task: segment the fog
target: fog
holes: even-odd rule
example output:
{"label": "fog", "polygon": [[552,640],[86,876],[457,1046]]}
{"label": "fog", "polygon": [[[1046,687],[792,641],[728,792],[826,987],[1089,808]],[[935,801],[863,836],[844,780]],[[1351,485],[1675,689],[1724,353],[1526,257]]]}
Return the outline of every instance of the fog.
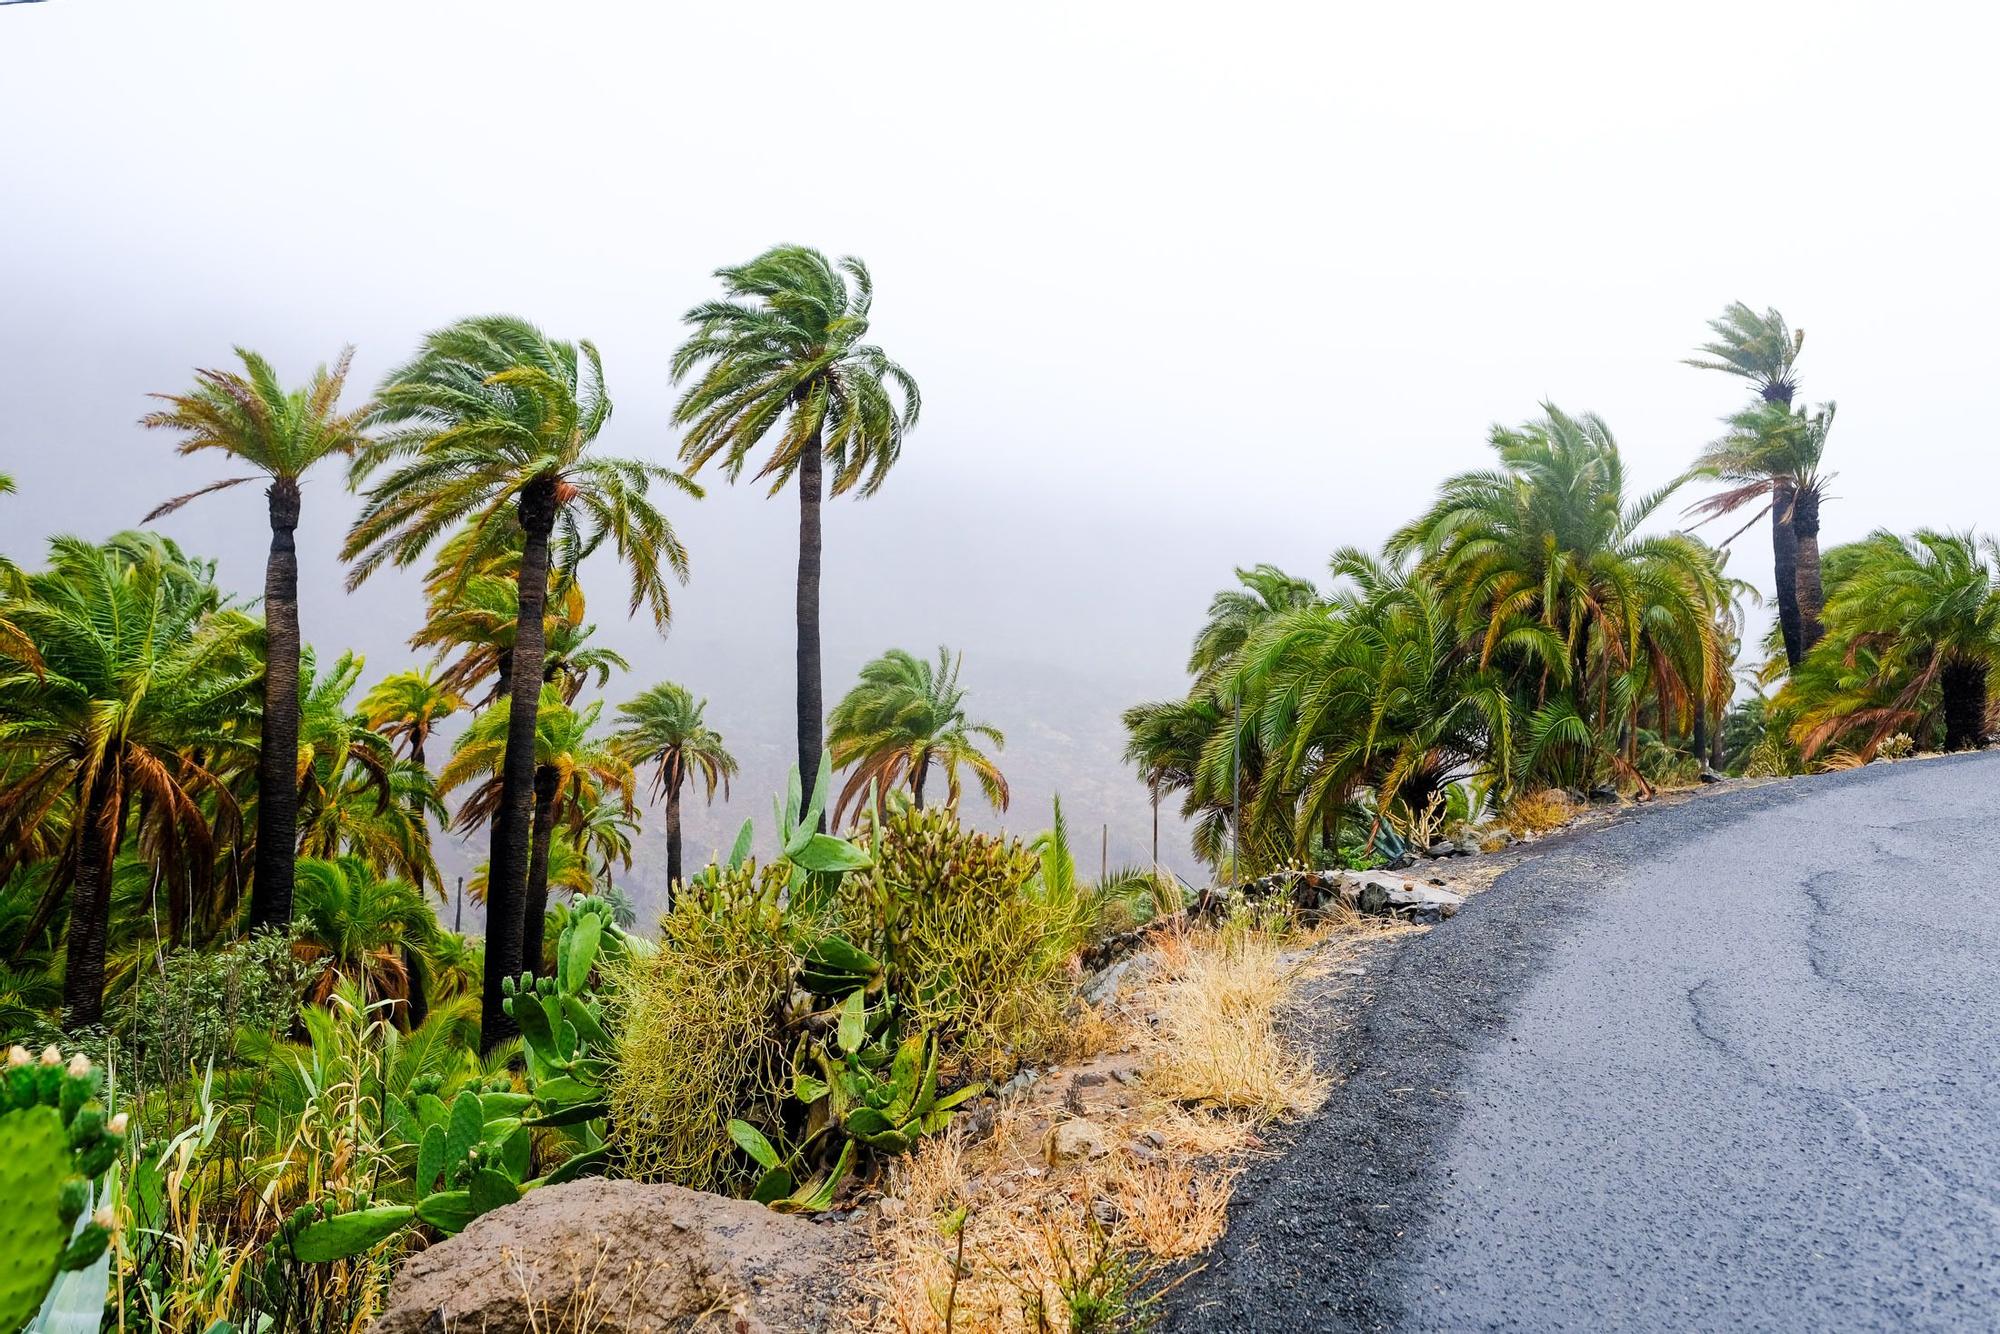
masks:
{"label": "fog", "polygon": [[[1334,547],[1379,542],[1450,471],[1483,463],[1488,425],[1527,418],[1543,398],[1609,419],[1643,488],[1678,473],[1742,389],[1679,363],[1726,301],[1776,306],[1807,331],[1800,397],[1839,400],[1826,543],[1885,527],[1990,525],[2000,463],[1982,390],[1999,358],[1991,12],[1833,4],[1401,6],[932,5],[244,4],[54,0],[0,7],[0,461],[20,490],[0,503],[0,549],[31,564],[53,532],[102,537],[226,471],[136,427],[150,391],[178,391],[240,343],[264,351],[292,381],[354,343],[356,399],[427,330],[466,314],[506,311],[602,347],[616,411],[601,448],[669,460],[676,450],[667,367],[685,308],[716,291],[712,270],[787,240],[866,258],[877,280],[875,338],[922,383],[924,418],[880,496],[829,505],[824,617],[829,701],[884,647],[963,649],[972,715],[1005,728],[1015,807],[988,823],[1035,829],[1060,787],[1086,863],[1148,856],[1147,797],[1119,758],[1121,707],[1182,689],[1185,652],[1206,601],[1236,566],[1268,561],[1319,577]],[[746,812],[764,822],[790,752],[795,502],[708,474],[709,496],[672,511],[694,563],[665,640],[626,616],[613,570],[586,579],[599,636],[634,662],[606,691],[614,702],[663,677],[689,684],[746,764],[728,810],[689,812],[691,854],[723,844]],[[300,540],[306,638],[367,653],[370,678],[407,665],[420,604],[406,575],[343,593],[335,549],[357,504],[332,468],[310,479]],[[159,526],[254,594],[268,533],[250,488],[204,498]],[[1749,540],[1733,571],[1769,586],[1768,546]],[[1162,852],[1190,866],[1171,823]]]}

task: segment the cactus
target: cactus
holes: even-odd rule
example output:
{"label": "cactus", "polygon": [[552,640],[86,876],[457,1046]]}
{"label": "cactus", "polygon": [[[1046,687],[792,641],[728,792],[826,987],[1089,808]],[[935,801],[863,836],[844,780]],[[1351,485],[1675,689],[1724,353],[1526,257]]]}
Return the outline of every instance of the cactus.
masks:
{"label": "cactus", "polygon": [[66,1064],[53,1046],[37,1061],[19,1046],[8,1051],[0,1095],[0,1250],[0,1333],[16,1334],[35,1316],[58,1273],[86,1268],[104,1253],[115,1222],[107,1209],[77,1227],[95,1192],[97,1181],[122,1153],[126,1120],[123,1114],[107,1119],[96,1098],[103,1075],[80,1053]]}
{"label": "cactus", "polygon": [[479,1215],[518,1199],[525,1190],[541,1182],[524,1179],[531,1165],[532,1148],[530,1127],[518,1114],[530,1101],[520,1094],[461,1091],[448,1107],[433,1094],[419,1096],[415,1113],[422,1125],[414,1185],[420,1196],[418,1203],[373,1205],[323,1217],[301,1217],[291,1234],[292,1255],[301,1262],[318,1263],[342,1259],[370,1250],[419,1221],[447,1235],[460,1231]]}

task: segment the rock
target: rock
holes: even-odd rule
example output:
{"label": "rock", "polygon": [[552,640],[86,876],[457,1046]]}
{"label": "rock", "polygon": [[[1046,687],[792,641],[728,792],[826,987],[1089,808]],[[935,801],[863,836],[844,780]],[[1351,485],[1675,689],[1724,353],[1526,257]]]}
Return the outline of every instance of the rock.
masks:
{"label": "rock", "polygon": [[458,1235],[416,1254],[397,1272],[386,1308],[371,1334],[426,1334],[441,1329],[481,1330],[488,1334],[524,1334],[558,1327],[588,1300],[596,1334],[629,1334],[690,1326],[707,1313],[725,1315],[725,1327],[744,1334],[816,1333],[830,1328],[842,1302],[837,1274],[859,1242],[851,1226],[820,1226],[749,1203],[666,1185],[592,1179],[530,1190],[519,1202],[483,1215]]}
{"label": "rock", "polygon": [[1455,915],[1464,903],[1463,897],[1451,891],[1424,886],[1415,886],[1394,891],[1388,897],[1386,911],[1419,923],[1434,923]]}
{"label": "rock", "polygon": [[1141,982],[1151,975],[1154,965],[1153,957],[1144,953],[1128,957],[1106,969],[1083,987],[1082,994],[1085,1001],[1094,1006],[1103,1006],[1116,999],[1121,990]]}
{"label": "rock", "polygon": [[1002,1099],[1008,1098],[1024,1092],[1034,1084],[1040,1077],[1036,1069],[1031,1066],[1018,1072],[1002,1084],[996,1091],[995,1096]]}
{"label": "rock", "polygon": [[1425,856],[1435,859],[1449,857],[1457,854],[1457,846],[1447,839],[1439,839],[1431,844],[1425,851]]}
{"label": "rock", "polygon": [[1164,1134],[1157,1130],[1148,1130],[1139,1135],[1139,1140],[1147,1146],[1156,1151],[1166,1148],[1166,1140]]}
{"label": "rock", "polygon": [[1086,1119],[1077,1118],[1059,1122],[1047,1133],[1043,1147],[1045,1160],[1052,1166],[1102,1157],[1110,1150],[1104,1131],[1097,1124]]}
{"label": "rock", "polygon": [[1698,780],[1701,784],[1717,784],[1729,781],[1727,776],[1704,764],[1699,773]]}
{"label": "rock", "polygon": [[1394,870],[1402,870],[1414,865],[1417,857],[1406,851],[1390,862],[1387,869]]}
{"label": "rock", "polygon": [[1591,804],[1615,804],[1619,799],[1619,793],[1617,788],[1610,784],[1600,784],[1590,789],[1588,796]]}

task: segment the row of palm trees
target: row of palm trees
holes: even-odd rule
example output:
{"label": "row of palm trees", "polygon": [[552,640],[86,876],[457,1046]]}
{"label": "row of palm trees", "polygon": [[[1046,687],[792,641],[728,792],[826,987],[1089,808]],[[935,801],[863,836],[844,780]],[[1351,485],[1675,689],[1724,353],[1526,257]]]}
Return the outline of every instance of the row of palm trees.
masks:
{"label": "row of palm trees", "polygon": [[[583,559],[608,545],[628,576],[631,613],[645,607],[662,633],[671,621],[670,584],[687,580],[688,557],[658,497],[702,495],[692,475],[715,459],[731,481],[767,445],[755,475],[776,491],[796,480],[799,498],[798,739],[801,769],[814,772],[822,745],[819,628],[820,510],[827,495],[874,493],[896,461],[921,406],[915,380],[866,339],[874,289],[864,264],[784,245],[718,274],[723,294],[687,312],[688,336],[672,362],[684,472],[642,458],[605,456],[596,446],[612,406],[595,346],[553,339],[517,317],[475,317],[431,333],[362,406],[343,405],[350,353],[288,390],[264,358],[239,349],[240,370],[206,370],[144,423],[176,434],[181,453],[220,452],[247,470],[161,505],[150,520],[208,493],[263,480],[271,533],[262,624],[224,607],[211,582],[177,580],[175,560],[118,563],[94,548],[57,553],[100,603],[119,582],[125,596],[169,602],[178,626],[151,618],[173,653],[207,660],[220,637],[256,648],[244,669],[258,688],[248,922],[257,928],[291,921],[301,825],[302,637],[297,602],[300,482],[327,459],[342,459],[364,504],[341,549],[352,591],[382,567],[430,560],[428,621],[416,642],[456,657],[439,676],[377,687],[371,709],[405,746],[404,763],[424,766],[423,742],[452,703],[482,683],[505,708],[505,725],[490,724],[498,776],[482,805],[491,828],[483,1042],[507,1034],[500,981],[537,960],[530,947],[542,921],[529,899],[553,801],[538,800],[538,785],[562,782],[539,721],[568,683],[608,670],[616,655],[588,649],[589,626],[550,603],[581,599],[574,577]],[[128,807],[148,792],[183,840],[201,823],[194,802],[143,786],[182,770],[197,787],[217,787],[198,728],[153,751],[108,742],[136,768],[85,762],[64,787],[38,768],[33,745],[9,740],[9,810],[29,832],[63,800],[76,804],[75,883],[68,1012],[75,1021],[94,1020],[101,995],[102,893]],[[216,690],[182,712],[214,711],[215,739],[242,742],[248,723],[236,690]],[[684,769],[723,777],[723,758],[686,762],[664,742],[652,752],[673,809]],[[41,643],[20,618],[24,636],[0,637],[0,648],[31,672]],[[207,603],[181,605],[198,585]],[[35,843],[10,842],[11,861]]]}
{"label": "row of palm trees", "polygon": [[[1650,495],[1629,495],[1618,445],[1603,421],[1553,408],[1518,429],[1494,428],[1495,467],[1448,478],[1428,511],[1393,534],[1379,555],[1348,548],[1333,556],[1330,591],[1267,565],[1237,572],[1238,586],[1217,595],[1193,644],[1188,695],[1128,710],[1128,755],[1155,798],[1178,793],[1200,857],[1243,874],[1295,858],[1371,854],[1384,834],[1427,829],[1453,792],[1461,804],[1542,785],[1651,787],[1720,764],[1748,587],[1727,572],[1730,542],[1769,515],[1778,616],[1764,679],[1784,687],[1728,714],[1735,762],[1776,771],[1870,758],[1899,733],[1953,750],[1979,744],[1996,725],[1986,680],[2000,660],[2000,548],[1969,533],[1878,534],[1820,555],[1819,532],[1834,404],[1794,405],[1804,332],[1737,302],[1725,310],[1688,364],[1748,380],[1754,394],[1682,476]],[[1698,479],[1723,485],[1688,508],[1700,522],[1749,512],[1748,521],[1715,546],[1686,531],[1642,532],[1679,490]]]}
{"label": "row of palm trees", "polygon": [[1548,406],[1537,420],[1491,432],[1497,466],[1448,478],[1430,509],[1394,533],[1379,555],[1350,547],[1333,556],[1329,591],[1267,566],[1239,573],[1240,588],[1218,595],[1194,644],[1189,695],[1128,710],[1129,755],[1156,797],[1179,792],[1198,856],[1241,875],[1300,858],[1323,860],[1375,849],[1386,834],[1422,826],[1461,784],[1502,793],[1531,782],[1588,785],[1610,776],[1649,786],[1653,749],[1672,742],[1698,764],[1694,735],[1717,721],[1728,701],[1741,586],[1726,575],[1722,553],[1680,532],[1652,537],[1640,531],[1673,491],[1629,496],[1620,452],[1606,423]]}

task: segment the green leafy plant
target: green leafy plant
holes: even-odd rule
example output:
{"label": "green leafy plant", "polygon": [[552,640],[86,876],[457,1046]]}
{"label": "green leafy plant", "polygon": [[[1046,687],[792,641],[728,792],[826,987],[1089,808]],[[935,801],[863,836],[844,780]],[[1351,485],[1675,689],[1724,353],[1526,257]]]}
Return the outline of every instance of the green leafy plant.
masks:
{"label": "green leafy plant", "polygon": [[0,1212],[0,1245],[8,1259],[0,1268],[0,1332],[16,1334],[35,1316],[59,1274],[92,1266],[104,1254],[116,1221],[107,1207],[83,1221],[104,1176],[122,1153],[126,1122],[123,1113],[108,1118],[98,1097],[103,1073],[81,1054],[65,1063],[55,1046],[48,1047],[37,1061],[18,1045],[7,1053],[4,1083],[0,1082]]}

